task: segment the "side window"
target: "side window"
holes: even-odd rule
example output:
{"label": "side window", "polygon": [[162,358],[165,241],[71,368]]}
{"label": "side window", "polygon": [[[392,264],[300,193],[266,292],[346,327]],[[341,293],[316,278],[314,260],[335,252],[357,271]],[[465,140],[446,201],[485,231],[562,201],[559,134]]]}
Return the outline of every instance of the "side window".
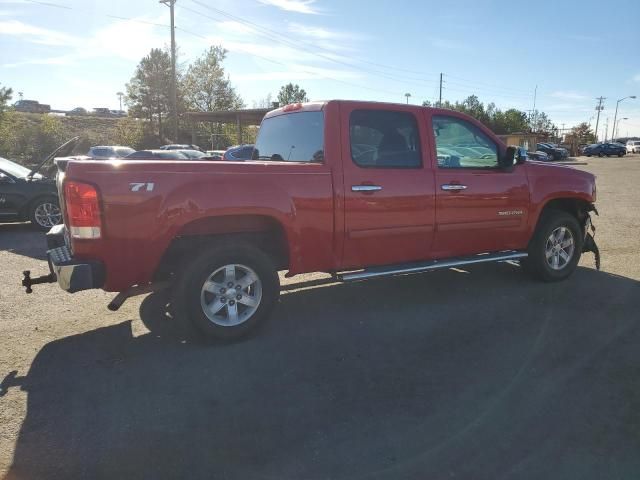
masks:
{"label": "side window", "polygon": [[402,112],[379,110],[355,110],[350,117],[350,140],[352,161],[358,166],[367,168],[420,168],[422,164],[418,128],[417,122],[413,114]]}
{"label": "side window", "polygon": [[498,147],[490,138],[473,124],[458,118],[446,116],[433,116],[433,127],[439,168],[498,168]]}

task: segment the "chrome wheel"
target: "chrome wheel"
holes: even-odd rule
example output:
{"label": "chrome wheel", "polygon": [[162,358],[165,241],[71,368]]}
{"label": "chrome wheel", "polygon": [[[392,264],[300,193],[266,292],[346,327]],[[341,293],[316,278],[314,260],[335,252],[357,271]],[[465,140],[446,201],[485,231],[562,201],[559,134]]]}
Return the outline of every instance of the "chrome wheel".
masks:
{"label": "chrome wheel", "polygon": [[571,261],[574,255],[575,249],[575,244],[572,232],[569,228],[563,227],[557,227],[548,238],[545,247],[545,254],[547,262],[550,268],[554,270],[561,270],[567,266]]}
{"label": "chrome wheel", "polygon": [[245,265],[231,264],[219,268],[208,277],[201,289],[201,307],[207,318],[216,325],[228,327],[240,325],[253,316],[258,309],[262,299],[262,283],[255,271]]}
{"label": "chrome wheel", "polygon": [[39,204],[34,211],[34,218],[38,225],[44,228],[50,228],[60,223],[62,219],[61,211],[58,205],[50,202],[45,202]]}

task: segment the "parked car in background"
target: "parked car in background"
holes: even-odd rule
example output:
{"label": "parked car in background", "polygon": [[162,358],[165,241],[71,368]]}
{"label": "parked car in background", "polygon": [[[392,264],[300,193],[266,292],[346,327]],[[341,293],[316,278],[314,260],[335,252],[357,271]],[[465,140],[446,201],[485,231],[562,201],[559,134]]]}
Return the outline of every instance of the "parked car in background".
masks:
{"label": "parked car in background", "polygon": [[192,144],[167,144],[169,145],[164,145],[158,148],[161,150],[193,150],[202,151],[202,149],[196,145]]}
{"label": "parked car in background", "polygon": [[119,158],[123,158],[135,152],[135,149],[129,147],[123,146],[95,146],[91,147],[87,155],[90,159],[102,160],[107,159]]}
{"label": "parked car in background", "polygon": [[112,114],[110,109],[102,107],[93,108],[91,114],[96,116],[103,117],[113,117],[114,115]]}
{"label": "parked car in background", "polygon": [[621,157],[627,153],[626,147],[620,144],[614,143],[601,143],[599,144],[593,144],[584,149],[584,155],[589,157],[596,156],[603,157],[616,156]]}
{"label": "parked car in background", "polygon": [[243,145],[235,146],[229,148],[223,155],[223,159],[227,161],[243,161],[252,159],[254,148],[254,144],[247,144]]}
{"label": "parked car in background", "polygon": [[631,140],[626,142],[626,152],[629,153],[640,153],[640,141],[636,140]]}
{"label": "parked car in background", "polygon": [[126,157],[127,159],[148,160],[188,160],[189,158],[184,154],[177,150],[167,150],[153,149],[151,150],[143,150],[132,153]]}
{"label": "parked car in background", "polygon": [[549,161],[549,156],[544,152],[540,151],[536,151],[534,152],[527,152],[528,158],[532,160],[545,162]]}
{"label": "parked car in background", "polygon": [[170,150],[173,151],[179,152],[181,153],[190,159],[194,160],[205,159],[209,159],[209,158],[206,153],[202,152],[198,150],[189,149],[186,149],[182,150]]}
{"label": "parked car in background", "polygon": [[49,113],[51,110],[50,105],[42,104],[34,100],[20,100],[14,103],[14,107],[16,111],[28,113]]}
{"label": "parked car in background", "polygon": [[67,115],[72,116],[80,116],[87,115],[87,110],[84,108],[80,107],[76,107],[67,113]]}
{"label": "parked car in background", "polygon": [[111,112],[112,116],[119,117],[123,117],[127,115],[125,111],[121,110],[110,110],[110,114]]}
{"label": "parked car in background", "polygon": [[226,150],[209,150],[205,152],[207,153],[207,154],[211,159],[212,160],[223,160]]}
{"label": "parked car in background", "polygon": [[538,143],[536,146],[537,151],[541,151],[547,154],[550,161],[560,160],[568,157],[568,152],[564,149],[558,148],[546,143]]}
{"label": "parked car in background", "polygon": [[62,145],[49,155],[32,170],[17,163],[4,158],[0,158],[0,222],[17,222],[28,221],[41,230],[45,231],[62,222],[62,217],[55,180],[47,177],[40,172],[50,160],[58,154],[64,155],[70,153],[77,141],[77,137]]}

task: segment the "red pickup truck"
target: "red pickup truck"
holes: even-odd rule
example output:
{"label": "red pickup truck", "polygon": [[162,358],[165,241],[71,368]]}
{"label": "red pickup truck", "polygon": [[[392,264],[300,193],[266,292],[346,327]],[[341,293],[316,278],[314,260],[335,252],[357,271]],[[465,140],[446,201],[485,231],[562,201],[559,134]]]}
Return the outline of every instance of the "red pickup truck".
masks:
{"label": "red pickup truck", "polygon": [[349,101],[293,104],[268,113],[264,118],[251,160],[239,162],[159,161],[60,161],[57,181],[65,222],[47,234],[50,274],[36,279],[25,271],[24,286],[55,281],[68,292],[97,288],[119,293],[109,307],[116,310],[126,298],[172,285],[177,313],[192,320],[205,335],[227,339],[241,337],[267,317],[280,294],[278,271],[286,270],[288,276],[309,272],[330,272],[341,282],[421,272],[482,262],[519,260],[524,269],[543,281],[563,280],[574,271],[583,251],[598,251],[590,232],[596,194],[595,176],[572,168],[527,161],[521,149],[506,146],[489,130],[474,119],[453,111],[407,105]]}

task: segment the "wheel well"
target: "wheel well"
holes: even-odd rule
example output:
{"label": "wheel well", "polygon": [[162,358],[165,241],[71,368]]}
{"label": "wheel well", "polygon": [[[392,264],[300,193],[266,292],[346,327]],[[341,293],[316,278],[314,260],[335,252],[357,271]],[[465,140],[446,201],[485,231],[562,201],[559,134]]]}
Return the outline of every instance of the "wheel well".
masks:
{"label": "wheel well", "polygon": [[586,215],[593,210],[592,204],[583,200],[572,198],[557,198],[549,201],[543,208],[538,219],[538,224],[545,214],[551,210],[558,210],[567,212],[577,219],[581,226],[583,225]]}
{"label": "wheel well", "polygon": [[238,216],[208,217],[194,221],[184,226],[175,237],[164,254],[154,277],[157,280],[165,279],[182,268],[188,260],[206,249],[213,248],[218,244],[233,242],[241,242],[248,243],[265,252],[272,258],[278,270],[288,269],[289,261],[289,250],[285,232],[280,223],[270,217],[262,216],[240,215]]}

